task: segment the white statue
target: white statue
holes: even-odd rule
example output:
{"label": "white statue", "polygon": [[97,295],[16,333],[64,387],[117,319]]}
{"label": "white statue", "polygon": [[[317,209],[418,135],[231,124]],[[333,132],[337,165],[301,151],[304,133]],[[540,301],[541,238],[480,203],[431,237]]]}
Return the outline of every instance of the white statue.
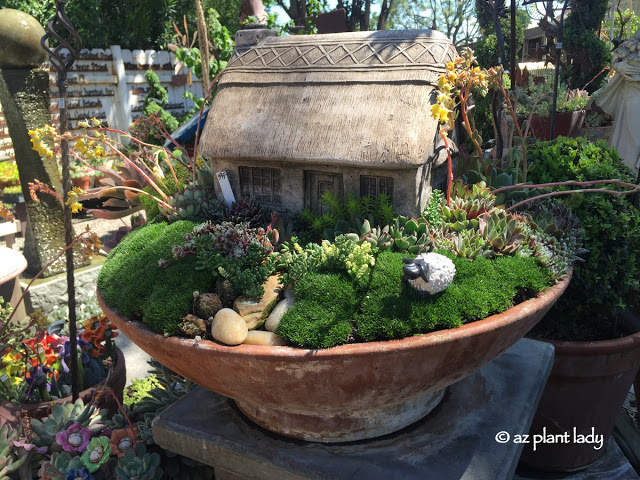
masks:
{"label": "white statue", "polygon": [[640,166],[640,29],[632,37],[620,45],[613,53],[612,66],[616,73],[605,88],[597,92],[595,101],[605,112],[614,116],[615,120],[612,134],[609,142],[610,146],[616,148],[624,162],[631,168],[637,171]]}

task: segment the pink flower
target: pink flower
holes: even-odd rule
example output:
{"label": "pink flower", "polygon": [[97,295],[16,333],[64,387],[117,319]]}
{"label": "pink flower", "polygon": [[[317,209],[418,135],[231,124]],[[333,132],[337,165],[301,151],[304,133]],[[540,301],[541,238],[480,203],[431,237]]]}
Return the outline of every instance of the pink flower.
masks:
{"label": "pink flower", "polygon": [[79,423],[75,422],[65,431],[59,432],[56,436],[56,442],[67,452],[82,452],[86,450],[93,435],[92,431],[85,428]]}

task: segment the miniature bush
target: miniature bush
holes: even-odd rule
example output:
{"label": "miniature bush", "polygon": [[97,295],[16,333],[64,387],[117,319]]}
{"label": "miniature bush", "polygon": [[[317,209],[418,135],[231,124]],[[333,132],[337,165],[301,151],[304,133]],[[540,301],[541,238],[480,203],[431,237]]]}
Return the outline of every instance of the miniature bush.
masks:
{"label": "miniature bush", "polygon": [[193,298],[193,291],[206,291],[211,288],[213,278],[209,272],[196,269],[196,257],[189,257],[171,260],[166,267],[162,261],[172,259],[172,248],[182,242],[185,234],[191,232],[196,223],[191,221],[179,221],[171,224],[161,223],[151,225],[135,230],[125,237],[110,254],[101,271],[98,280],[98,285],[107,303],[116,308],[120,313],[129,317],[140,318],[155,331],[171,335],[176,332],[180,319],[190,311]]}
{"label": "miniature bush", "polygon": [[[574,194],[562,198],[562,202],[577,216],[584,230],[584,247],[590,251],[585,257],[585,262],[576,264],[570,285],[554,307],[554,311],[565,317],[563,321],[572,323],[576,332],[586,325],[590,325],[591,335],[612,322],[602,322],[602,318],[611,319],[624,308],[630,297],[638,287],[640,279],[640,237],[637,232],[640,225],[640,212],[631,202],[631,196],[619,196],[603,194]],[[536,183],[543,183],[572,180],[585,181],[613,178],[635,183],[631,172],[622,162],[614,149],[609,148],[605,142],[592,143],[582,138],[573,139],[561,137],[554,141],[537,143],[530,151],[530,157],[533,162],[530,172],[530,180]],[[584,338],[572,338],[572,340],[589,339],[589,332]],[[607,189],[618,189],[615,185],[607,185]]]}

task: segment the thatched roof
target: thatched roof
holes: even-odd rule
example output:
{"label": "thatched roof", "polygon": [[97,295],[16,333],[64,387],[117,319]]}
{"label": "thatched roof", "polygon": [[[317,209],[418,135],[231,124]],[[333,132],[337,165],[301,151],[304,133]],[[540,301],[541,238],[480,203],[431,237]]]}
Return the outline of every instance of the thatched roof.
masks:
{"label": "thatched roof", "polygon": [[433,89],[446,63],[456,56],[455,48],[443,34],[427,30],[404,30],[264,38],[256,46],[238,46],[223,74],[202,137],[201,152],[210,158],[267,159],[332,164],[390,167],[422,165],[432,154],[438,124],[430,117],[430,107],[435,99]]}

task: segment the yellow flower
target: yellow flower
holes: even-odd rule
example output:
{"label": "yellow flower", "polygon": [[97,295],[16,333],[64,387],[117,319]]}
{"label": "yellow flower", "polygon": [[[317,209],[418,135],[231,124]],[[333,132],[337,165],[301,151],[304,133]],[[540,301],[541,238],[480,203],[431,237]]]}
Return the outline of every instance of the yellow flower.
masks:
{"label": "yellow flower", "polygon": [[72,213],[77,213],[83,209],[82,204],[78,200],[78,195],[79,195],[85,192],[82,189],[74,187],[72,191],[68,193],[68,197],[66,201],[65,200],[65,205],[71,206]]}
{"label": "yellow flower", "polygon": [[444,124],[448,123],[450,110],[444,106],[438,103],[431,106],[431,112],[432,118],[439,120],[440,123]]}
{"label": "yellow flower", "polygon": [[451,83],[456,82],[454,81],[458,78],[456,74],[452,72],[448,72],[447,75],[447,80]]}
{"label": "yellow flower", "polygon": [[102,122],[102,121],[94,117],[91,120],[93,126],[101,126]]}
{"label": "yellow flower", "polygon": [[446,74],[442,74],[444,75],[441,75],[438,81],[438,87],[440,90],[444,90],[445,87],[448,83],[447,75]]}

